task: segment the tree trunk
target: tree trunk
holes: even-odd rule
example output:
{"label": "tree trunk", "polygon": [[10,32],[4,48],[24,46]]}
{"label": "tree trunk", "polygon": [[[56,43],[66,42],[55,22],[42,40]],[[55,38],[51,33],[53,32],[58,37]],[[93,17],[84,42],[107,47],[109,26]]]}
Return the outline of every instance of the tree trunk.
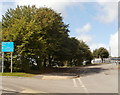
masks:
{"label": "tree trunk", "polygon": [[103,64],[103,58],[101,58],[102,62]]}
{"label": "tree trunk", "polygon": [[44,60],[44,65],[42,66],[46,67],[46,57]]}
{"label": "tree trunk", "polygon": [[48,61],[49,65],[47,66],[52,67],[52,58],[49,54],[48,59]]}

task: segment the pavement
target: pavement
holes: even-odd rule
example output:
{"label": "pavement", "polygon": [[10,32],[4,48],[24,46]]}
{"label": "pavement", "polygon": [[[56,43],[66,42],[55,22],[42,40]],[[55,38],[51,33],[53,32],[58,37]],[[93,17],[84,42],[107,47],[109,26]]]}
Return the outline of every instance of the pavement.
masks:
{"label": "pavement", "polygon": [[[110,64],[106,64],[93,66],[89,66],[79,69],[81,68],[75,68],[78,69],[77,72],[78,73],[74,73],[69,76],[63,76],[64,74],[59,73],[57,76],[56,73],[45,75],[39,75],[32,78],[22,77],[2,77],[2,89],[3,93],[13,93],[11,94],[18,93],[29,93],[29,94],[30,95],[30,93],[114,93],[118,93],[118,70],[116,64],[112,63]],[[79,75],[81,77],[73,78],[76,76],[75,74]]]}

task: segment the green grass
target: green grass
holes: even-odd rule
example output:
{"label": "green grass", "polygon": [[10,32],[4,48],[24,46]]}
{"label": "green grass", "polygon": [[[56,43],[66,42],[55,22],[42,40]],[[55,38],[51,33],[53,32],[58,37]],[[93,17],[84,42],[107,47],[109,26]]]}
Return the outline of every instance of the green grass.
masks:
{"label": "green grass", "polygon": [[35,74],[22,73],[18,72],[15,72],[11,73],[0,73],[0,76],[12,76],[25,77],[31,77],[35,75]]}

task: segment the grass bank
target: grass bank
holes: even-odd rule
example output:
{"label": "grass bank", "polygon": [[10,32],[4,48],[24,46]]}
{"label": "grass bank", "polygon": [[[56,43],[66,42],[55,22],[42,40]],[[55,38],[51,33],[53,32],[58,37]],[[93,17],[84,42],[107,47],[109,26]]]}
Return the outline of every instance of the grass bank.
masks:
{"label": "grass bank", "polygon": [[0,73],[0,76],[12,76],[25,77],[31,77],[35,75],[33,74],[31,74],[18,72],[8,73],[9,72],[5,73]]}

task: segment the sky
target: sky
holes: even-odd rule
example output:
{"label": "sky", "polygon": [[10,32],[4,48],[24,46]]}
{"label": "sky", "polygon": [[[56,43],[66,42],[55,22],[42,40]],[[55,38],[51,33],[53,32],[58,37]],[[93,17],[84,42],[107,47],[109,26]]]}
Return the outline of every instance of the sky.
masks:
{"label": "sky", "polygon": [[39,0],[16,0],[18,1],[13,0],[9,1],[11,0],[1,0],[0,2],[0,6],[2,10],[0,13],[0,18],[2,19],[1,15],[4,15],[7,9],[11,8],[15,8],[18,5],[36,5],[36,7],[43,7],[43,6],[51,8],[57,12],[60,13],[63,18],[63,22],[64,20],[65,24],[69,24],[69,26],[70,34],[69,32],[70,37],[75,37],[79,40],[82,40],[86,42],[92,51],[97,48],[102,47],[103,47],[107,48],[112,56],[118,56],[118,5],[117,1],[115,2],[109,2],[106,0],[94,0],[94,2],[89,0],[89,2],[86,0],[79,1],[73,0],[56,0],[58,1],[52,0],[45,0],[47,1]]}

